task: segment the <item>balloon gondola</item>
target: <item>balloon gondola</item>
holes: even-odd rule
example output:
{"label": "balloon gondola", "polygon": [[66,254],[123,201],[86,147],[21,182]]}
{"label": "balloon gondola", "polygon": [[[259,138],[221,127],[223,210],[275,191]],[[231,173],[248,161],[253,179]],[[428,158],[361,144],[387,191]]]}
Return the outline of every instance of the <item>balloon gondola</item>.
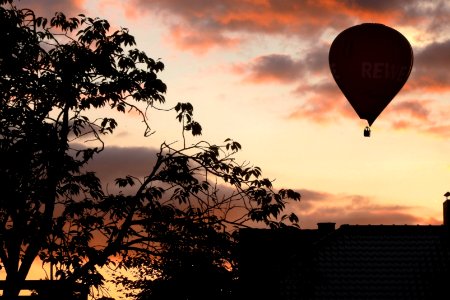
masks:
{"label": "balloon gondola", "polygon": [[376,23],[365,23],[348,28],[341,32],[332,42],[329,53],[329,64],[332,75],[338,86],[360,118],[367,120],[368,124],[364,131],[364,136],[370,136],[370,127],[381,113],[405,84],[411,72],[413,63],[413,53],[411,45],[405,37],[398,31],[385,25]]}

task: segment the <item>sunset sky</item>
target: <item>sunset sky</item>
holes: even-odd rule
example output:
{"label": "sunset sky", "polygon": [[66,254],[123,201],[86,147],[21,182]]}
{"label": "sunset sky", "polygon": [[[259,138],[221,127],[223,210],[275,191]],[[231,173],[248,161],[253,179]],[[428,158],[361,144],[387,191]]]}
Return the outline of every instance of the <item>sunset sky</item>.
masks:
{"label": "sunset sky", "polygon": [[[162,61],[166,67],[160,76],[168,87],[166,109],[180,101],[193,103],[195,110],[195,118],[204,128],[202,139],[221,144],[228,137],[238,141],[244,146],[239,158],[261,167],[265,176],[273,180],[276,188],[293,188],[302,194],[302,201],[292,209],[300,216],[300,225],[304,228],[315,228],[317,222],[335,222],[339,224],[441,224],[444,195],[450,187],[450,1],[386,1],[266,0],[72,0],[22,0],[18,6],[34,8],[38,15],[52,16],[55,11],[62,11],[69,17],[80,13],[109,20],[113,28],[126,27],[136,38],[137,46],[151,57]],[[372,126],[372,137],[366,139],[362,133],[367,121],[360,120],[335,84],[328,67],[328,52],[333,39],[344,29],[360,23],[382,23],[398,30],[411,42],[414,54],[414,66],[408,82]],[[100,162],[110,165],[109,175],[145,175],[145,163],[163,141],[181,141],[180,129],[173,112],[159,113],[150,112],[151,124],[156,133],[148,138],[143,138],[143,126],[136,116],[118,117],[119,125],[115,135],[107,139],[107,148]],[[200,138],[189,138],[188,143],[195,143]]]}

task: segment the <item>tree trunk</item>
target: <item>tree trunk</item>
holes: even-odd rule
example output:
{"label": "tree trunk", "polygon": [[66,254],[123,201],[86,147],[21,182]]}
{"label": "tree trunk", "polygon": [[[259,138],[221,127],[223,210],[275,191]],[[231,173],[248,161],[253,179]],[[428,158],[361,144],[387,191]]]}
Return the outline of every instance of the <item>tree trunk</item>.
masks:
{"label": "tree trunk", "polygon": [[5,287],[3,291],[3,295],[2,298],[7,299],[17,299],[21,290],[21,288],[25,279],[26,278],[20,278],[19,273],[17,271],[12,274],[10,272],[6,277],[5,283]]}

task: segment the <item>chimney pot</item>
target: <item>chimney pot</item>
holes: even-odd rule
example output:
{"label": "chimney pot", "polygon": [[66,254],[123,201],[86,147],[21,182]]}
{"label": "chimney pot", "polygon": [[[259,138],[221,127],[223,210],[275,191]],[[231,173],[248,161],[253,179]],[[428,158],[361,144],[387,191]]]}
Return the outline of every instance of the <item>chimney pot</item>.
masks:
{"label": "chimney pot", "polygon": [[449,221],[450,215],[450,200],[448,197],[450,194],[448,191],[444,196],[445,196],[448,198],[444,201],[443,206],[443,224],[450,227],[450,219]]}
{"label": "chimney pot", "polygon": [[327,234],[333,232],[335,229],[335,224],[337,223],[327,222],[323,222],[321,223],[317,223],[319,233],[323,234]]}

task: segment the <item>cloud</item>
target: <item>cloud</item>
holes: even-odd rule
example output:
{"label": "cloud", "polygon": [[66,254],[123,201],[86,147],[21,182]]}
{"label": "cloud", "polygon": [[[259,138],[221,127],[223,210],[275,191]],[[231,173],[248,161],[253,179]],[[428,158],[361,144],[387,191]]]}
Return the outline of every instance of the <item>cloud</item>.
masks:
{"label": "cloud", "polygon": [[[217,46],[230,46],[226,43],[221,45],[220,41],[230,39],[233,35],[280,34],[292,37],[318,37],[327,26],[340,26],[345,18],[333,9],[333,5],[329,5],[320,1],[270,1],[248,0],[235,0],[223,1],[213,0],[209,1],[201,0],[186,1],[182,0],[157,0],[153,1],[135,0],[132,5],[135,11],[146,11],[159,15],[169,27],[174,27],[192,32],[206,33],[206,35],[198,35],[199,39],[211,40],[211,36],[219,37]],[[172,37],[182,49],[200,50],[187,47],[185,43],[179,42],[178,38],[186,36],[177,30],[172,30]],[[205,43],[198,40],[199,44]]]}
{"label": "cloud", "polygon": [[329,52],[329,44],[320,44],[312,47],[307,51],[304,58],[303,57],[303,62],[308,72],[312,74],[323,74],[325,71],[326,75],[330,75],[328,58]]}
{"label": "cloud", "polygon": [[408,224],[440,224],[441,220],[436,220],[432,218],[420,217],[414,214],[414,210],[419,208],[406,206],[392,205],[385,205],[377,203],[376,199],[370,197],[359,195],[335,194],[317,191],[307,190],[300,190],[302,198],[299,204],[290,204],[287,209],[294,211],[300,217],[300,224],[302,228],[317,228],[317,223],[324,222],[334,222],[338,226],[345,224],[362,225],[395,224],[399,225]]}
{"label": "cloud", "polygon": [[[425,29],[425,35],[431,35],[435,41],[450,27],[450,5],[445,1],[404,0],[386,1],[355,0],[335,1],[325,1],[289,0],[281,1],[271,0],[267,1],[253,0],[194,0],[190,1],[178,0],[156,0],[152,1],[138,0],[132,0],[123,5],[122,9],[129,11],[129,15],[135,18],[137,14],[148,18],[148,14],[158,15],[170,29],[170,35],[169,40],[182,49],[203,52],[215,47],[235,47],[240,43],[247,41],[243,36],[252,36],[262,34],[281,36],[309,41],[312,45],[317,43],[323,33],[330,30],[340,31],[352,25],[363,22],[384,22],[391,26],[412,26]],[[86,5],[86,0],[63,0],[59,1],[47,0],[38,1],[28,0],[22,0],[15,3],[20,7],[29,7],[36,10],[40,14],[51,16],[57,11],[61,11],[71,16],[83,12]]]}
{"label": "cloud", "polygon": [[[253,36],[262,34],[269,35],[280,35],[290,38],[307,40],[312,44],[316,43],[327,30],[340,31],[352,25],[369,21],[388,24],[394,26],[398,25],[419,28],[434,39],[439,38],[450,23],[450,6],[444,1],[430,1],[418,0],[372,1],[368,0],[360,1],[351,0],[343,1],[272,0],[267,1],[255,0],[194,0],[190,1],[180,0],[157,0],[151,1],[135,0],[130,2],[128,11],[158,14],[171,29],[171,37],[180,48],[195,51],[206,51],[211,48],[211,43],[215,42],[217,47],[229,47],[231,43],[221,43],[230,40],[235,35],[244,35]],[[193,44],[183,42],[186,37],[190,37],[193,32],[202,33],[195,36],[199,47],[192,47]],[[233,40],[240,43],[245,40]],[[206,48],[200,49],[203,44]]]}
{"label": "cloud", "polygon": [[248,63],[237,64],[233,67],[233,71],[238,74],[242,74],[247,82],[260,83],[273,82],[290,83],[295,81],[302,77],[304,66],[302,61],[296,61],[290,55],[276,54],[266,55],[257,57]]}
{"label": "cloud", "polygon": [[433,1],[417,0],[408,2],[403,9],[404,12],[402,17],[406,19],[409,24],[423,28],[422,37],[418,37],[419,40],[429,39],[430,40],[439,40],[445,38],[449,38],[448,31],[450,28],[450,6],[448,1],[443,0]]}
{"label": "cloud", "polygon": [[429,102],[417,100],[407,100],[396,103],[393,103],[390,109],[390,113],[398,116],[402,116],[406,115],[415,119],[422,121],[428,121],[430,114],[430,110],[428,107]]}
{"label": "cloud", "polygon": [[434,124],[430,126],[429,125],[426,129],[425,127],[426,134],[427,133],[440,137],[445,138],[450,138],[450,124],[446,124],[440,125]]}
{"label": "cloud", "polygon": [[160,151],[155,148],[133,147],[106,147],[102,152],[96,155],[86,168],[87,170],[96,172],[99,178],[101,178],[103,182],[108,183],[112,186],[116,178],[122,178],[128,175],[131,175],[140,178],[142,178],[150,172],[156,160],[156,154]]}
{"label": "cloud", "polygon": [[278,53],[274,53],[258,56],[247,62],[234,64],[231,69],[233,73],[244,77],[244,81],[254,83],[264,83],[271,82],[287,84],[295,82],[305,82],[314,77],[323,77],[324,73],[328,75],[329,71],[328,66],[328,45],[324,45],[320,44],[303,51],[304,54],[300,57],[294,57],[291,55]]}
{"label": "cloud", "polygon": [[210,31],[205,31],[201,32],[196,30],[188,26],[172,26],[170,32],[170,36],[165,41],[173,42],[177,47],[182,49],[191,50],[196,53],[202,54],[208,51],[213,48],[220,46],[221,47],[227,47],[231,48],[237,46],[240,42],[240,38],[229,37],[223,34]]}
{"label": "cloud", "polygon": [[409,0],[380,1],[364,0],[344,0],[343,3],[347,6],[352,9],[357,9],[371,11],[375,13],[383,13],[395,11],[400,10],[409,3],[413,2]]}
{"label": "cloud", "polygon": [[72,17],[76,16],[84,11],[83,8],[86,0],[61,0],[57,1],[51,0],[42,0],[38,1],[34,0],[22,0],[18,1],[15,1],[15,5],[20,8],[29,8],[35,11],[37,16],[43,16],[49,18],[53,17],[56,12],[62,12],[68,17]]}
{"label": "cloud", "polygon": [[418,51],[415,57],[415,61],[410,85],[413,89],[422,90],[429,92],[441,92],[450,91],[450,74],[447,67],[450,65],[450,39],[443,42],[438,42],[430,44]]}
{"label": "cloud", "polygon": [[354,118],[356,114],[339,89],[333,79],[329,70],[328,61],[328,45],[320,44],[303,51],[303,56],[296,58],[290,55],[274,53],[257,57],[248,62],[235,64],[232,68],[233,73],[239,75],[243,78],[243,82],[257,84],[272,83],[291,84],[297,84],[297,87],[291,92],[300,104],[286,116],[289,119],[308,119],[320,123],[324,123],[335,120],[340,117],[350,118]]}
{"label": "cloud", "polygon": [[[415,99],[417,92],[431,91],[436,94],[450,91],[450,74],[447,69],[450,64],[450,40],[433,43],[420,49],[415,55],[415,61],[412,75],[401,93],[401,100],[397,95],[384,114],[392,117],[385,119],[396,129],[419,129],[423,132],[438,134],[448,136],[444,129],[448,119],[447,117],[450,107],[436,101]],[[302,74],[297,78],[300,83],[294,91],[294,95],[299,95],[300,103],[297,108],[288,115],[288,119],[308,119],[320,123],[330,122],[342,117],[353,119],[357,116],[330,75],[328,64],[328,47],[319,47],[309,50],[303,59],[296,61],[302,64]],[[313,82],[312,78],[317,78]]]}
{"label": "cloud", "polygon": [[450,106],[446,105],[445,102],[440,103],[436,100],[426,99],[428,100],[411,98],[409,99],[400,99],[390,104],[388,109],[384,113],[384,118],[390,122],[390,126],[394,129],[401,130],[412,130],[442,138],[450,138],[450,125],[447,117],[450,113]]}
{"label": "cloud", "polygon": [[301,84],[292,92],[296,95],[301,96],[301,104],[297,106],[295,110],[290,113],[287,117],[289,119],[295,119],[302,120],[304,119],[311,120],[318,123],[326,123],[342,117],[347,118],[355,118],[357,116],[353,109],[331,78],[312,84]]}
{"label": "cloud", "polygon": [[[302,228],[316,228],[316,224],[320,222],[335,222],[338,226],[344,224],[440,224],[441,221],[415,215],[413,211],[418,207],[413,207],[393,205],[385,205],[377,203],[376,199],[362,195],[334,194],[328,192],[305,189],[300,189],[301,201],[289,203],[286,212],[294,212],[300,217],[300,224]],[[158,150],[154,148],[132,147],[108,147],[90,162],[87,169],[95,171],[104,182],[109,182],[109,190],[116,192],[112,185],[115,178],[131,175],[141,178],[148,174],[155,162],[156,154]],[[233,190],[228,186],[220,186],[222,195],[231,195]],[[232,213],[238,215],[243,212],[238,210]]]}

